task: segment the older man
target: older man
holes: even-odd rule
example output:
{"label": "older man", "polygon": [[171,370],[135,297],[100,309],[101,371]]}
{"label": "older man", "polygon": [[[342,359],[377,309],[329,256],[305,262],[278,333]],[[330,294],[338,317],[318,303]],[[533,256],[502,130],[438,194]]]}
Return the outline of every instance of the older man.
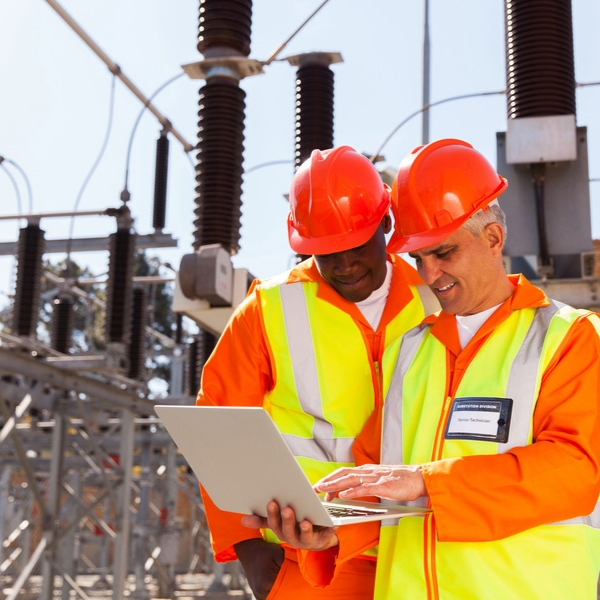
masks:
{"label": "older man", "polygon": [[[408,502],[432,508],[429,514],[382,523],[378,536],[377,526],[365,525],[380,544],[375,599],[399,598],[448,600],[519,598],[534,600],[595,599],[600,563],[599,498],[600,488],[600,328],[598,315],[553,301],[522,276],[505,274],[501,255],[506,233],[504,214],[497,202],[507,183],[469,143],[446,138],[416,149],[402,161],[392,192],[396,229],[387,249],[409,253],[416,261],[418,272],[438,298],[443,310],[408,333],[385,353],[383,368],[387,392],[385,405],[372,416],[354,446],[358,468],[339,470],[314,486],[319,491],[349,499],[367,495],[382,498],[384,502]],[[301,565],[306,578],[319,587],[334,581],[341,564],[356,552],[335,529],[314,530],[309,522],[295,523],[293,511],[270,504],[268,522],[281,538],[302,549]],[[259,520],[248,516],[245,524],[257,526]]]}

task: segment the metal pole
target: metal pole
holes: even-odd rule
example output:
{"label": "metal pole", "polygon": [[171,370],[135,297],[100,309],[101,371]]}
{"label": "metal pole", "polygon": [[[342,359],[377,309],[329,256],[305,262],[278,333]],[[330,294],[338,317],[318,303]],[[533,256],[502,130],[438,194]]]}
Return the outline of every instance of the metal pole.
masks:
{"label": "metal pole", "polygon": [[429,143],[429,113],[430,91],[430,49],[429,26],[429,0],[424,0],[424,6],[425,10],[424,23],[423,46],[423,86],[422,105],[424,108],[422,118],[422,145]]}
{"label": "metal pole", "polygon": [[135,426],[133,410],[124,409],[122,413],[121,430],[120,465],[123,475],[123,479],[119,495],[119,503],[116,508],[117,512],[115,521],[117,532],[113,562],[114,579],[113,584],[113,600],[124,600],[125,585],[128,573],[130,530],[130,513],[134,439],[134,430]]}
{"label": "metal pole", "polygon": [[45,0],[80,37],[92,50],[108,67],[110,72],[121,80],[134,94],[157,118],[163,127],[172,134],[183,145],[185,152],[190,152],[194,147],[175,129],[167,118],[163,116],[153,104],[144,95],[122,71],[119,65],[113,62],[78,24],[72,18],[56,0]]}
{"label": "metal pole", "polygon": [[40,600],[52,600],[54,589],[54,579],[55,571],[54,564],[57,553],[57,545],[53,543],[59,519],[60,495],[65,439],[65,426],[66,416],[64,412],[64,406],[59,406],[54,418],[55,422],[53,433],[48,502],[48,515],[43,521],[42,534],[48,548],[44,554],[42,565],[42,590],[40,594]]}

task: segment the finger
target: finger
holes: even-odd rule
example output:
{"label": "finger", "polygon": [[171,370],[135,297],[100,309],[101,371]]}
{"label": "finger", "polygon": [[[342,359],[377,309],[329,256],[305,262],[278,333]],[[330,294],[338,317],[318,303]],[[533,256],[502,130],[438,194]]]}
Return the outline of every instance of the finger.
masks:
{"label": "finger", "polygon": [[[301,529],[299,524],[296,519],[295,513],[292,508],[288,507],[281,510],[281,530],[286,539],[291,543],[298,544],[302,542],[301,537]],[[303,530],[308,532],[312,531],[312,525],[307,521],[303,521]]]}
{"label": "finger", "polygon": [[277,502],[273,501],[268,503],[267,508],[267,523],[268,528],[272,529],[276,534],[281,528],[281,519],[280,510]]}
{"label": "finger", "polygon": [[360,484],[362,475],[360,471],[356,470],[351,470],[342,476],[334,480],[326,481],[322,480],[313,486],[317,492],[324,492],[329,493],[338,492],[356,487]]}
{"label": "finger", "polygon": [[320,480],[316,482],[315,486],[319,485],[324,482],[329,482],[334,481],[340,478],[345,476],[353,470],[347,467],[343,467],[338,469],[327,475]]}
{"label": "finger", "polygon": [[249,528],[259,529],[268,527],[267,519],[260,517],[256,515],[244,515],[241,520],[242,525]]}

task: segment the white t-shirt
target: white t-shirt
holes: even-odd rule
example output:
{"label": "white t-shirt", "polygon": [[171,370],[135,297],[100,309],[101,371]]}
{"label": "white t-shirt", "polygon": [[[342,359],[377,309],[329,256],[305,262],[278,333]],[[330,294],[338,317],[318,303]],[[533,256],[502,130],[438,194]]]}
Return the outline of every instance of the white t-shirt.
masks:
{"label": "white t-shirt", "polygon": [[388,297],[391,284],[392,274],[392,266],[390,262],[386,262],[386,276],[384,282],[378,289],[374,290],[370,296],[364,300],[355,304],[374,330],[376,330],[380,321]]}
{"label": "white t-shirt", "polygon": [[481,326],[501,304],[499,304],[474,315],[462,316],[456,315],[456,319],[461,348],[462,350],[466,346]]}

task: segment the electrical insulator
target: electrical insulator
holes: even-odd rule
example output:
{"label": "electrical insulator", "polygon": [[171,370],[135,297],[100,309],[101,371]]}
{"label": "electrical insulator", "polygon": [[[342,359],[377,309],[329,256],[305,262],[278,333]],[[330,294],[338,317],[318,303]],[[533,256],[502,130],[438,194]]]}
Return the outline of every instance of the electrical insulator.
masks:
{"label": "electrical insulator", "polygon": [[199,389],[200,380],[197,371],[197,361],[198,347],[200,343],[198,339],[194,338],[187,345],[185,351],[184,376],[184,394],[188,396],[195,396]]}
{"label": "electrical insulator", "polygon": [[197,191],[194,226],[195,226],[193,247],[197,250],[203,245],[220,244],[231,254],[236,254],[240,247],[242,175],[245,103],[245,93],[236,82],[225,78],[211,78],[200,91],[199,135],[196,171]]}
{"label": "electrical insulator", "polygon": [[146,352],[147,291],[142,288],[134,288],[131,319],[131,326],[128,359],[129,357],[128,378],[139,380],[144,380]]}
{"label": "electrical insulator", "polygon": [[250,43],[252,16],[252,0],[200,0],[199,23],[197,48],[205,57],[209,57],[211,48],[228,48],[235,50],[234,54],[245,56],[250,55]]}
{"label": "electrical insulator", "polygon": [[52,303],[51,338],[51,347],[55,350],[64,354],[68,354],[70,350],[71,346],[74,323],[74,312],[73,301],[70,296],[60,296],[55,298]]}
{"label": "electrical insulator", "polygon": [[181,345],[183,337],[183,315],[180,313],[176,313],[176,323],[175,342],[177,345]]}
{"label": "electrical insulator", "polygon": [[507,93],[508,119],[576,114],[573,39],[571,1],[566,0],[507,0],[505,8],[506,21],[507,75]]}
{"label": "electrical insulator", "polygon": [[26,337],[34,336],[39,318],[39,312],[41,300],[41,284],[43,272],[43,266],[42,262],[45,244],[44,232],[37,224],[29,224],[24,228],[20,230],[17,248],[17,278],[12,311],[11,328],[14,335]]}
{"label": "electrical insulator", "polygon": [[169,151],[169,139],[164,131],[157,140],[156,151],[155,176],[154,200],[153,227],[156,231],[162,231],[165,226],[166,205],[168,173]]}
{"label": "electrical insulator", "polygon": [[314,149],[326,150],[333,147],[334,119],[334,74],[328,66],[320,64],[306,64],[297,69],[296,82],[296,116],[295,169],[299,168],[302,163],[309,158]]}
{"label": "electrical insulator", "polygon": [[201,329],[198,334],[187,346],[186,354],[185,377],[185,394],[188,395],[196,396],[200,387],[201,376],[204,365],[208,359],[217,343],[217,337],[205,330]]}
{"label": "electrical insulator", "polygon": [[118,229],[116,233],[109,235],[109,269],[106,293],[105,338],[107,343],[113,342],[127,344],[129,340],[131,311],[132,285],[133,270],[134,266],[135,236],[127,229]]}

